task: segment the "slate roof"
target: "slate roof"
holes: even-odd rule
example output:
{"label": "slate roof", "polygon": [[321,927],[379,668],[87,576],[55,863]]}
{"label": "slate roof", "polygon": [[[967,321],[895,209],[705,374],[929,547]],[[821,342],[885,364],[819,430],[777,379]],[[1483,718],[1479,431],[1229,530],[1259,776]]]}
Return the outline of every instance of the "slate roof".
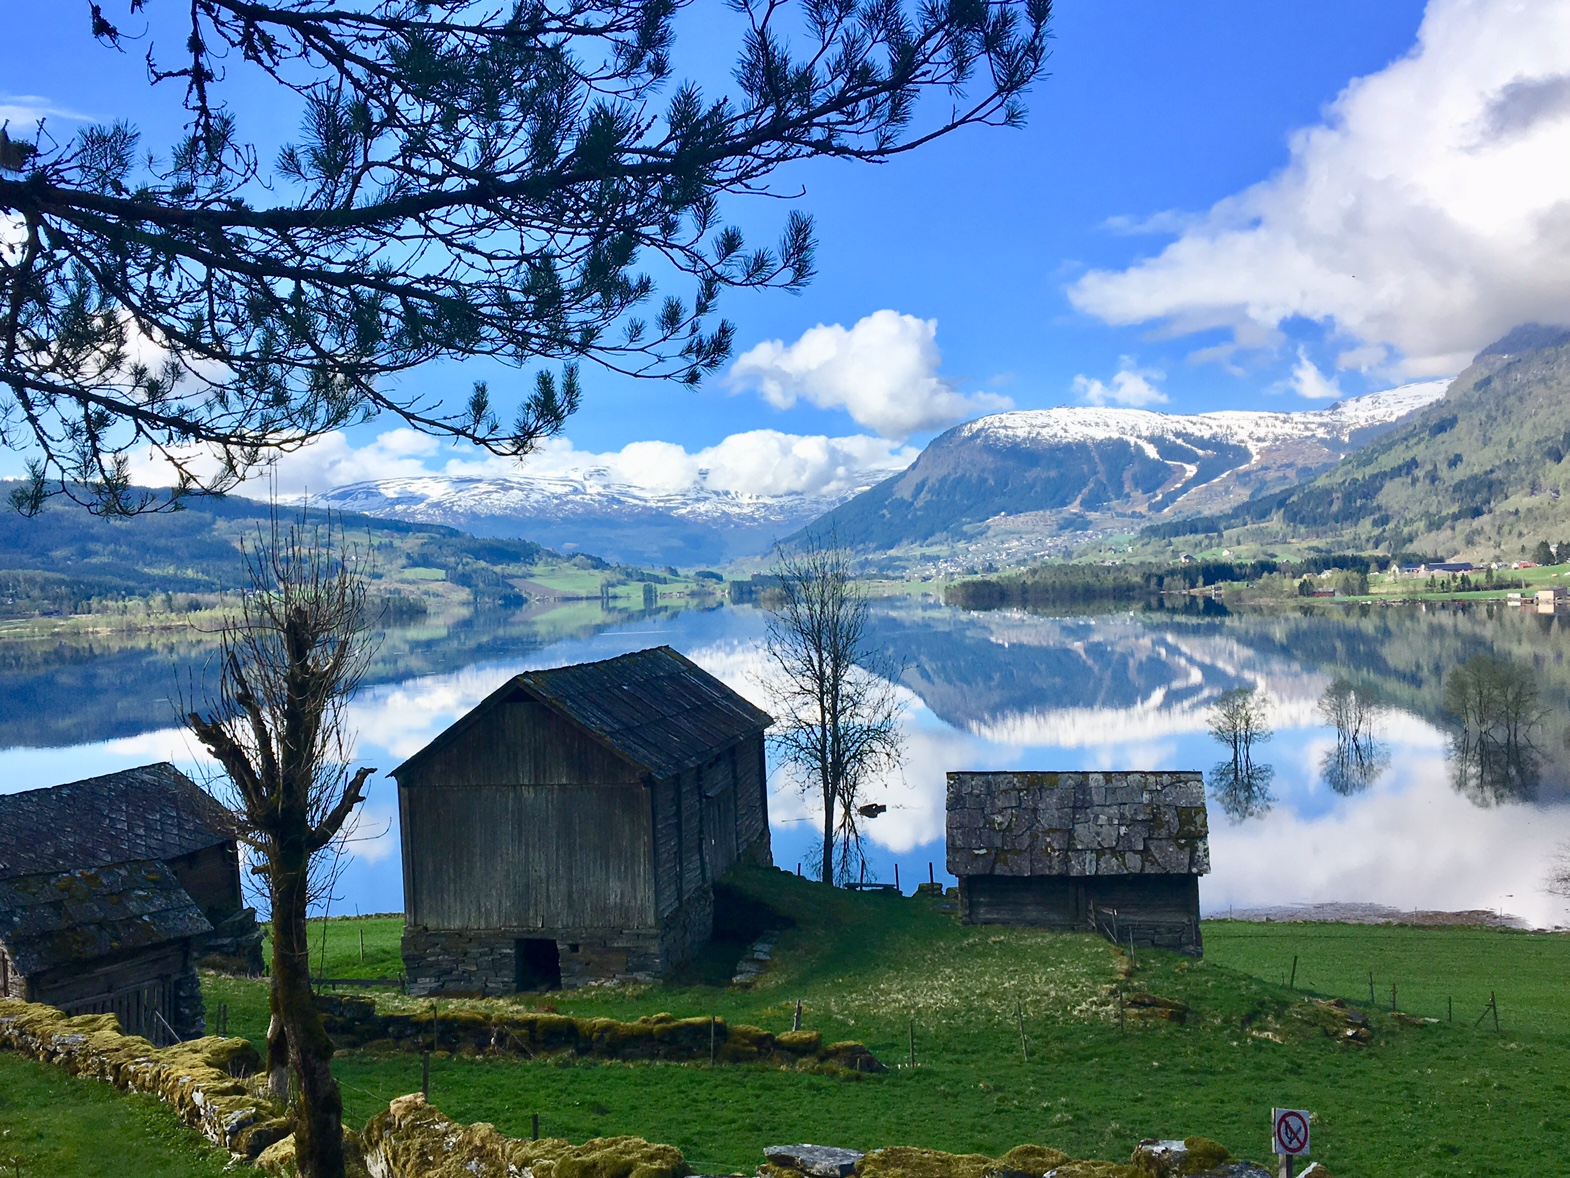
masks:
{"label": "slate roof", "polygon": [[43,873],[0,880],[0,938],[17,969],[23,976],[127,951],[154,946],[211,932],[211,926],[165,864],[152,859],[57,873]]}
{"label": "slate roof", "polygon": [[170,763],[159,763],[60,785],[0,796],[0,879],[138,860],[169,860],[235,837],[230,813]]}
{"label": "slate roof", "polygon": [[947,867],[955,876],[1083,876],[1155,873],[1200,875],[1209,872],[1208,829],[1202,774],[1195,772],[952,772],[947,775]]}
{"label": "slate roof", "polygon": [[461,734],[491,707],[503,702],[528,699],[543,703],[571,720],[619,755],[657,777],[668,776],[700,764],[736,742],[764,731],[772,722],[772,717],[667,645],[600,661],[527,672],[513,678],[393,772],[395,778]]}

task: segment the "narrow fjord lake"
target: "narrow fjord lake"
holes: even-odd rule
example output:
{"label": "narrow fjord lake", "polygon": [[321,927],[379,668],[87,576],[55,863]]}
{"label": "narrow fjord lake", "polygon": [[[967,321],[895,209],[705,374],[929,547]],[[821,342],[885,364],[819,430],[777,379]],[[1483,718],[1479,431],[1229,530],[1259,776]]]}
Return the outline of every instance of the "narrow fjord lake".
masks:
{"label": "narrow fjord lake", "polygon": [[[1144,610],[1063,616],[958,610],[914,596],[874,602],[875,637],[904,669],[906,743],[904,769],[866,794],[889,809],[864,824],[874,876],[892,882],[896,863],[904,890],[944,870],[944,773],[949,770],[1192,769],[1210,773],[1223,752],[1208,730],[1211,705],[1228,688],[1255,686],[1267,696],[1274,737],[1254,752],[1274,774],[1245,796],[1213,788],[1210,803],[1212,873],[1200,885],[1206,916],[1246,907],[1333,902],[1373,903],[1408,910],[1493,909],[1542,927],[1566,923],[1566,902],[1543,888],[1555,856],[1570,836],[1570,618],[1502,608],[1349,607],[1270,613]],[[331,907],[334,913],[397,911],[402,903],[394,768],[516,672],[670,644],[766,708],[764,614],[747,606],[632,614],[575,606],[537,615],[388,630],[351,711],[361,760],[379,769]],[[164,636],[0,641],[0,791],[28,789],[158,760],[172,760],[200,779],[212,769],[177,723],[179,703],[198,694],[213,649],[209,639]],[[1480,654],[1529,670],[1538,690],[1537,719],[1519,756],[1503,764],[1457,755],[1444,710],[1445,675]],[[1381,700],[1372,748],[1350,765],[1318,706],[1325,691],[1341,678]],[[807,863],[817,835],[812,806],[776,767],[769,796],[775,861],[788,870]]]}

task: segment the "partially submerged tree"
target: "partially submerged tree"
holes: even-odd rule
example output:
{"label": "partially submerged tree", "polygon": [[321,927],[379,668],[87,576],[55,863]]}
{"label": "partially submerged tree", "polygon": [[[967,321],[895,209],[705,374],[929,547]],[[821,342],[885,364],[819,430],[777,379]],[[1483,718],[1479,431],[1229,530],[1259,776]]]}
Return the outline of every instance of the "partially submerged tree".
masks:
{"label": "partially submerged tree", "polygon": [[1375,728],[1384,706],[1373,692],[1339,677],[1326,689],[1318,704],[1319,715],[1336,730],[1336,744],[1321,760],[1321,775],[1333,791],[1344,796],[1355,794],[1369,787],[1388,766],[1389,756],[1384,744],[1378,739]]}
{"label": "partially submerged tree", "polygon": [[264,880],[270,912],[272,944],[268,1064],[276,1078],[285,1061],[297,1084],[294,1123],[298,1164],[304,1178],[338,1178],[343,1172],[341,1095],[331,1071],[332,1046],[314,1003],[310,981],[307,915],[312,898],[324,887],[373,768],[349,769],[353,739],[345,724],[347,702],[373,653],[358,553],[345,547],[341,527],[310,523],[304,514],[285,527],[274,512],[270,528],[244,553],[250,584],[237,619],[223,627],[219,655],[219,686],[205,707],[189,710],[186,722],[227,774],[226,801],[236,815],[254,870]]}
{"label": "partially submerged tree", "polygon": [[1225,746],[1229,755],[1213,768],[1210,781],[1212,792],[1231,818],[1239,820],[1264,814],[1273,802],[1269,789],[1274,773],[1273,767],[1255,762],[1254,747],[1271,739],[1266,700],[1256,687],[1239,687],[1222,692],[1210,711],[1209,730],[1213,738]]}
{"label": "partially submerged tree", "polygon": [[1450,742],[1451,765],[1456,789],[1480,802],[1491,803],[1533,796],[1537,788],[1542,759],[1533,737],[1545,716],[1535,675],[1530,668],[1492,655],[1480,654],[1448,672],[1443,685],[1443,708],[1451,727]]}
{"label": "partially submerged tree", "polygon": [[862,787],[901,764],[903,741],[900,725],[903,708],[895,684],[899,671],[885,662],[869,633],[869,606],[852,573],[849,553],[832,535],[810,539],[798,549],[780,552],[773,573],[779,580],[778,598],[768,613],[766,649],[774,671],[769,682],[780,727],[770,737],[804,793],[819,795],[823,819],[819,874],[824,883],[847,880],[864,861],[860,828]]}
{"label": "partially submerged tree", "polygon": [[[686,0],[534,0],[496,5],[474,1],[197,0],[185,8],[131,0],[153,85],[181,87],[188,122],[166,154],[149,153],[129,122],[90,126],[60,142],[40,123],[31,140],[0,139],[0,443],[37,455],[18,507],[36,512],[51,493],[79,496],[100,512],[128,513],[165,503],[131,488],[126,454],[146,447],[170,463],[178,489],[231,487],[254,463],[365,416],[388,412],[418,430],[517,457],[560,427],[579,401],[579,360],[624,373],[696,382],[730,354],[733,326],[715,315],[724,288],[802,287],[814,269],[811,219],[792,211],[776,248],[751,248],[719,212],[724,196],[798,193],[770,188],[781,166],[817,157],[882,162],[968,125],[1020,125],[1023,95],[1046,64],[1050,0],[731,0],[742,33],[731,98],[671,78],[673,37]],[[481,383],[462,406],[402,390],[389,378],[440,357],[486,357],[537,369],[534,389],[504,412]],[[249,78],[303,113],[302,137],[267,163],[228,97],[236,78]],[[134,39],[94,2],[90,34],[112,52]],[[683,289],[656,302],[655,273]]]}

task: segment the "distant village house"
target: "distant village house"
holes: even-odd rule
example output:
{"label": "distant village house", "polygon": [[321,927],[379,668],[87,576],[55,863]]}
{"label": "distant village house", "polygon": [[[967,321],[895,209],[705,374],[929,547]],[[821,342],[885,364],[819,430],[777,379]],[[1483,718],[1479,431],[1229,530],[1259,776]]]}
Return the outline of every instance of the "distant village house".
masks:
{"label": "distant village house", "polygon": [[1157,946],[1198,954],[1202,949],[1199,921],[1198,877],[1209,870],[1208,830],[1202,774],[1190,772],[952,772],[947,775],[947,867],[958,880],[960,917],[966,923],[1029,925],[1065,930],[1100,931],[1122,945]]}
{"label": "distant village house", "polygon": [[392,773],[398,781],[406,916],[403,952],[410,993],[505,993],[620,980],[651,980],[680,964],[712,935],[714,882],[738,861],[771,862],[763,736],[772,718],[676,651],[662,646],[599,662],[528,672],[514,677]]}
{"label": "distant village house", "polygon": [[214,953],[233,965],[259,970],[261,934],[241,895],[237,841],[231,815],[185,775],[164,762],[53,787],[0,796],[0,995],[54,1005],[69,1013],[114,1013],[126,1031],[160,1042],[201,1034],[205,1022],[195,963]]}

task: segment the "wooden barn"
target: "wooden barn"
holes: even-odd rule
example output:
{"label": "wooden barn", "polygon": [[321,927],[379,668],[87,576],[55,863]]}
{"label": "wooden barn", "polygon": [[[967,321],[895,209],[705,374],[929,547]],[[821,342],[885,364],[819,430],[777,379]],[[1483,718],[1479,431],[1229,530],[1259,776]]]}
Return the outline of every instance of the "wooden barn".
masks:
{"label": "wooden barn", "polygon": [[947,775],[947,866],[958,879],[960,918],[969,923],[1003,923],[1101,932],[1121,943],[1200,952],[1198,878],[1209,870],[1208,830],[1202,774],[1195,772],[952,772]]}
{"label": "wooden barn", "polygon": [[535,671],[514,677],[392,773],[398,782],[406,914],[403,953],[410,993],[471,992],[494,994],[618,980],[651,980],[683,961],[712,934],[714,882],[739,860],[771,862],[763,737],[771,718],[676,651],[662,646],[599,662]]}
{"label": "wooden barn", "polygon": [[116,1013],[127,1031],[159,1040],[202,1033],[203,1015],[195,962],[213,952],[259,967],[261,935],[252,912],[243,905],[234,827],[229,813],[175,767],[165,762],[48,788],[0,796],[0,994],[54,1005],[71,1013]]}

